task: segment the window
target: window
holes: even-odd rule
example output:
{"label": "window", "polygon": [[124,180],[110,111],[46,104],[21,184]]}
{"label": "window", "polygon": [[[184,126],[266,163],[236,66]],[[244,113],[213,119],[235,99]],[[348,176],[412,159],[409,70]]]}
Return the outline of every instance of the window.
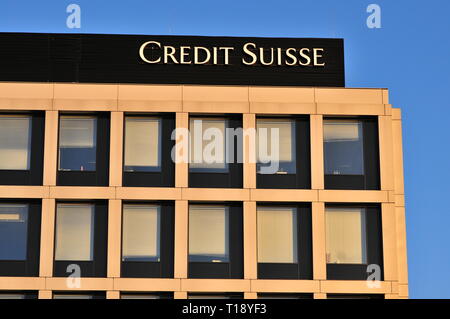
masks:
{"label": "window", "polygon": [[82,294],[54,294],[53,299],[94,299],[93,296],[94,295]]}
{"label": "window", "polygon": [[108,202],[104,200],[98,200],[86,202],[60,202],[56,204],[55,229],[55,237],[54,262],[53,271],[55,277],[66,277],[74,271],[73,264],[80,268],[79,270],[83,277],[102,277],[106,276],[107,260],[108,215]]}
{"label": "window", "polygon": [[209,206],[191,205],[189,211],[189,261],[212,262],[229,262],[229,215],[228,208],[223,206]]}
{"label": "window", "polygon": [[368,265],[377,265],[379,269],[380,280],[383,280],[383,257],[382,234],[381,212],[379,204],[326,204],[325,209],[326,253],[327,269],[327,280],[367,280],[369,274],[367,270]]}
{"label": "window", "polygon": [[342,264],[366,264],[367,260],[366,249],[366,233],[365,212],[363,208],[327,208],[326,213],[326,236],[327,258],[327,263]]}
{"label": "window", "polygon": [[106,297],[104,292],[78,292],[74,293],[70,292],[55,292],[57,293],[53,293],[53,299],[63,299],[63,300],[67,299],[71,300],[84,299],[105,299],[105,296]]}
{"label": "window", "polygon": [[357,117],[353,118],[325,118],[323,122],[324,152],[324,166],[325,176],[324,180],[326,189],[360,189],[375,190],[380,189],[379,158],[378,123],[377,117]]}
{"label": "window", "polygon": [[297,293],[258,293],[258,299],[313,299],[313,294]]}
{"label": "window", "polygon": [[232,203],[191,203],[189,206],[189,240],[188,244],[189,254],[188,274],[189,278],[231,278],[238,279],[243,277],[243,226],[242,203],[234,202]]}
{"label": "window", "polygon": [[334,175],[364,175],[363,137],[362,123],[357,120],[324,120],[324,147],[325,169],[325,174]]}
{"label": "window", "polygon": [[59,119],[59,143],[57,181],[57,185],[66,186],[109,186],[110,125],[110,112],[99,112],[97,113],[88,113],[62,114]]}
{"label": "window", "polygon": [[382,294],[327,294],[327,299],[384,299],[384,295]]}
{"label": "window", "polygon": [[55,260],[60,260],[64,261],[68,260],[73,261],[93,261],[94,223],[94,206],[91,204],[58,204],[57,207],[56,230],[55,239],[56,244],[55,253]]}
{"label": "window", "polygon": [[172,140],[172,134],[175,128],[175,113],[169,113],[146,114],[140,113],[127,113],[124,122],[124,156],[123,179],[123,186],[128,187],[173,187],[175,180],[175,164],[172,158],[172,151],[175,145],[175,140]]}
{"label": "window", "polygon": [[39,270],[41,215],[41,200],[4,200],[0,201],[0,276],[15,277],[29,277],[38,276]]}
{"label": "window", "polygon": [[[295,121],[291,119],[258,119],[256,125],[257,130],[256,143],[257,171],[260,174],[267,170],[272,174],[296,174],[296,156]],[[273,170],[268,168],[275,166]]]}
{"label": "window", "polygon": [[192,293],[188,294],[188,299],[243,299],[243,294],[239,293]]}
{"label": "window", "polygon": [[311,204],[303,203],[262,203],[257,205],[257,243],[258,279],[312,279],[312,263]]}
{"label": "window", "polygon": [[4,204],[0,203],[0,260],[19,260],[23,261],[27,259],[27,244],[28,222],[28,205],[22,204]]}
{"label": "window", "polygon": [[308,189],[311,187],[310,122],[309,116],[299,115],[292,115],[294,116],[272,117],[259,116],[256,120],[256,143],[255,147],[256,157],[256,183],[257,188],[276,189]]}
{"label": "window", "polygon": [[125,143],[124,170],[127,172],[140,172],[161,171],[161,119],[153,117],[126,117],[125,122]]}
{"label": "window", "polygon": [[45,111],[28,111],[21,113],[0,113],[0,185],[42,185],[43,175],[44,137],[45,125]]}
{"label": "window", "polygon": [[152,292],[150,293],[121,293],[121,299],[173,299],[173,293],[169,293],[165,292],[162,293],[158,292]]}
{"label": "window", "polygon": [[242,122],[242,115],[227,114],[215,117],[212,114],[204,117],[199,116],[191,117],[189,124],[189,187],[202,188],[242,188],[243,183],[242,150],[243,145]]}
{"label": "window", "polygon": [[227,141],[226,136],[226,130],[227,124],[225,119],[221,118],[191,118],[190,123],[191,141],[190,139],[189,165],[190,171],[205,172],[228,172],[228,167],[226,159],[226,145]]}
{"label": "window", "polygon": [[29,291],[2,291],[0,294],[0,300],[5,300],[24,299],[37,299],[37,292]]}
{"label": "window", "polygon": [[126,202],[123,204],[122,223],[122,250],[121,277],[136,278],[168,278],[173,277],[174,249],[174,201],[145,202],[139,201],[137,202]]}
{"label": "window", "polygon": [[298,262],[297,254],[298,250],[297,243],[297,213],[295,208],[283,207],[259,207],[257,212],[258,256],[258,262],[267,263],[294,263]]}
{"label": "window", "polygon": [[97,119],[92,116],[61,116],[60,121],[59,146],[59,170],[64,171],[96,171],[96,143]]}
{"label": "window", "polygon": [[160,207],[155,205],[132,205],[128,204],[123,206],[123,220],[122,261],[160,261]]}
{"label": "window", "polygon": [[0,115],[0,170],[30,170],[31,139],[31,127],[32,125],[31,116],[23,115]]}

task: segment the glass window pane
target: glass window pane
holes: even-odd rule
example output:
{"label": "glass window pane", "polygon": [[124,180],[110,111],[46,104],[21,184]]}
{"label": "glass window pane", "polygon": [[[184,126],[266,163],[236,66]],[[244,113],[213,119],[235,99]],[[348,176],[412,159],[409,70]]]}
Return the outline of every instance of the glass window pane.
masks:
{"label": "glass window pane", "polygon": [[229,258],[229,234],[228,207],[222,206],[211,206],[191,205],[189,209],[189,261],[220,262],[228,262]]}
{"label": "glass window pane", "polygon": [[90,204],[58,204],[57,207],[56,230],[56,237],[55,260],[84,261],[92,261],[93,257],[94,221],[94,205]]}
{"label": "glass window pane", "polygon": [[97,121],[95,117],[79,116],[61,116],[60,121],[59,146],[59,170],[78,171],[96,171],[96,127]]}
{"label": "glass window pane", "polygon": [[27,239],[28,217],[28,205],[20,204],[0,204],[0,260],[27,260]]}
{"label": "glass window pane", "polygon": [[162,299],[161,296],[162,295],[154,294],[121,294],[121,299]]}
{"label": "glass window pane", "polygon": [[212,294],[189,294],[188,299],[234,299],[233,296],[228,295]]}
{"label": "glass window pane", "polygon": [[30,170],[30,154],[31,132],[31,116],[14,116],[2,115],[0,118],[0,170]]}
{"label": "glass window pane", "polygon": [[127,261],[160,261],[160,207],[155,205],[132,205],[131,204],[123,206],[123,235],[122,260]]}
{"label": "glass window pane", "polygon": [[260,172],[260,167],[269,166],[278,160],[279,166],[277,174],[296,174],[296,158],[295,153],[296,149],[295,130],[295,121],[288,119],[258,119],[256,125],[257,130],[256,141],[256,152],[258,172]]}
{"label": "glass window pane", "polygon": [[6,299],[10,300],[17,299],[25,299],[25,295],[23,294],[0,294],[0,299]]}
{"label": "glass window pane", "polygon": [[257,214],[258,240],[258,262],[263,263],[297,263],[298,259],[297,254],[298,250],[297,227],[297,214],[295,208],[283,207],[258,207]]}
{"label": "glass window pane", "polygon": [[53,299],[93,299],[93,297],[92,295],[82,294],[54,294],[53,297]]}
{"label": "glass window pane", "polygon": [[325,174],[341,175],[364,175],[363,144],[362,122],[355,120],[324,120],[324,148],[325,170]]}
{"label": "glass window pane", "polygon": [[160,118],[140,117],[127,117],[125,121],[125,171],[160,171],[160,138]]}
{"label": "glass window pane", "polygon": [[327,263],[344,264],[365,264],[367,259],[366,255],[366,235],[365,210],[361,208],[326,208],[326,237],[327,259]]}
{"label": "glass window pane", "polygon": [[190,118],[190,134],[189,169],[195,171],[211,171],[226,172],[228,168],[226,161],[226,119],[204,118]]}

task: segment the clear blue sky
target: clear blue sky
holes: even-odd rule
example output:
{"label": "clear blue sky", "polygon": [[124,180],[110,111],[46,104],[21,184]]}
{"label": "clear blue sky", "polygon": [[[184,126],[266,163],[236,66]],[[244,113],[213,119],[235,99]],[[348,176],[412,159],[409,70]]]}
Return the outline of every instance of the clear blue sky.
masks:
{"label": "clear blue sky", "polygon": [[[212,0],[172,1],[131,0],[127,1],[95,0],[42,0],[38,1],[0,0],[0,31],[21,32],[100,33],[191,35],[258,36],[275,37],[337,37],[345,39],[346,74],[346,87],[381,87],[390,89],[391,104],[403,109],[403,126],[406,193],[410,296],[414,298],[450,298],[450,204],[444,200],[450,199],[450,94],[450,0],[278,0],[216,1]],[[380,4],[382,11],[382,29],[369,29],[366,25],[366,7],[372,3]],[[66,6],[72,3],[81,5],[82,20],[81,29],[67,29],[66,24]]]}

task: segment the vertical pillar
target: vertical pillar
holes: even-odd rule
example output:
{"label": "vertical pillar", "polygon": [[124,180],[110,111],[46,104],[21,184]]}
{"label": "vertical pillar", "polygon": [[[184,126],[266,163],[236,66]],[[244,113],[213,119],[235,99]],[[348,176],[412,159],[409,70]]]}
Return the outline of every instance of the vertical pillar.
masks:
{"label": "vertical pillar", "polygon": [[384,281],[394,281],[398,280],[397,271],[397,258],[396,227],[395,208],[393,203],[382,203],[381,211],[382,217],[382,227],[383,249],[383,259]]}
{"label": "vertical pillar", "polygon": [[39,277],[52,277],[53,273],[54,240],[55,220],[55,199],[43,199],[42,202],[41,232],[40,259],[40,264]]}
{"label": "vertical pillar", "polygon": [[322,115],[310,115],[310,124],[311,146],[311,189],[324,189],[324,166],[323,143],[323,119]]}
{"label": "vertical pillar", "polygon": [[255,160],[256,158],[255,154],[256,150],[256,138],[254,134],[252,134],[256,132],[256,118],[255,114],[243,114],[243,129],[244,133],[248,133],[243,135],[243,157],[244,161],[243,166],[243,174],[244,178],[243,183],[244,188],[256,188],[256,164]]}
{"label": "vertical pillar", "polygon": [[313,280],[326,280],[326,238],[325,215],[325,204],[322,202],[312,202],[312,228],[313,250]]}
{"label": "vertical pillar", "polygon": [[[185,157],[183,158],[188,159],[189,146],[188,142],[183,139],[188,137],[183,135],[183,137],[179,136],[175,143],[183,143],[184,147],[181,151],[183,152],[176,152],[177,159],[177,163],[175,165],[175,187],[188,187],[188,161],[180,160],[180,157]],[[176,129],[189,129],[189,113],[176,113]]]}
{"label": "vertical pillar", "polygon": [[394,190],[394,181],[393,158],[393,144],[392,127],[392,123],[391,116],[379,116],[378,119],[379,132],[380,168],[380,174],[381,190]]}
{"label": "vertical pillar", "polygon": [[107,291],[106,294],[106,299],[120,299],[120,292],[118,291]]}
{"label": "vertical pillar", "polygon": [[43,183],[44,186],[55,186],[56,184],[57,161],[58,141],[58,128],[59,124],[58,119],[58,111],[46,111],[45,120],[44,152]]}
{"label": "vertical pillar", "polygon": [[123,154],[123,149],[124,141],[123,137],[124,125],[124,112],[111,112],[110,147],[110,153],[109,186],[122,186]]}
{"label": "vertical pillar", "polygon": [[175,243],[174,274],[174,278],[187,278],[188,266],[188,201],[182,200],[176,200],[175,203]]}
{"label": "vertical pillar", "polygon": [[108,215],[108,236],[107,269],[107,277],[114,278],[120,277],[121,247],[121,236],[122,214],[122,200],[109,200]]}
{"label": "vertical pillar", "polygon": [[256,202],[244,202],[244,216],[243,220],[244,224],[243,226],[244,232],[244,279],[257,279],[257,221],[256,206]]}

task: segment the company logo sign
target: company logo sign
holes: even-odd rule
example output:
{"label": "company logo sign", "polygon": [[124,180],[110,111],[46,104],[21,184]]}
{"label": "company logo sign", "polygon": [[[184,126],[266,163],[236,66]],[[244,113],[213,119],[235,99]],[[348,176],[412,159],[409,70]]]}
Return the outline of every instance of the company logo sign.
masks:
{"label": "company logo sign", "polygon": [[326,53],[325,48],[319,47],[286,48],[276,47],[259,47],[256,43],[252,42],[245,43],[242,47],[220,46],[207,47],[201,46],[178,46],[166,45],[157,41],[147,41],[142,44],[139,49],[139,55],[142,61],[149,64],[212,65],[233,65],[230,58],[230,55],[237,52],[241,57],[239,63],[248,66],[278,66],[301,67],[325,67],[326,63],[323,58]]}

